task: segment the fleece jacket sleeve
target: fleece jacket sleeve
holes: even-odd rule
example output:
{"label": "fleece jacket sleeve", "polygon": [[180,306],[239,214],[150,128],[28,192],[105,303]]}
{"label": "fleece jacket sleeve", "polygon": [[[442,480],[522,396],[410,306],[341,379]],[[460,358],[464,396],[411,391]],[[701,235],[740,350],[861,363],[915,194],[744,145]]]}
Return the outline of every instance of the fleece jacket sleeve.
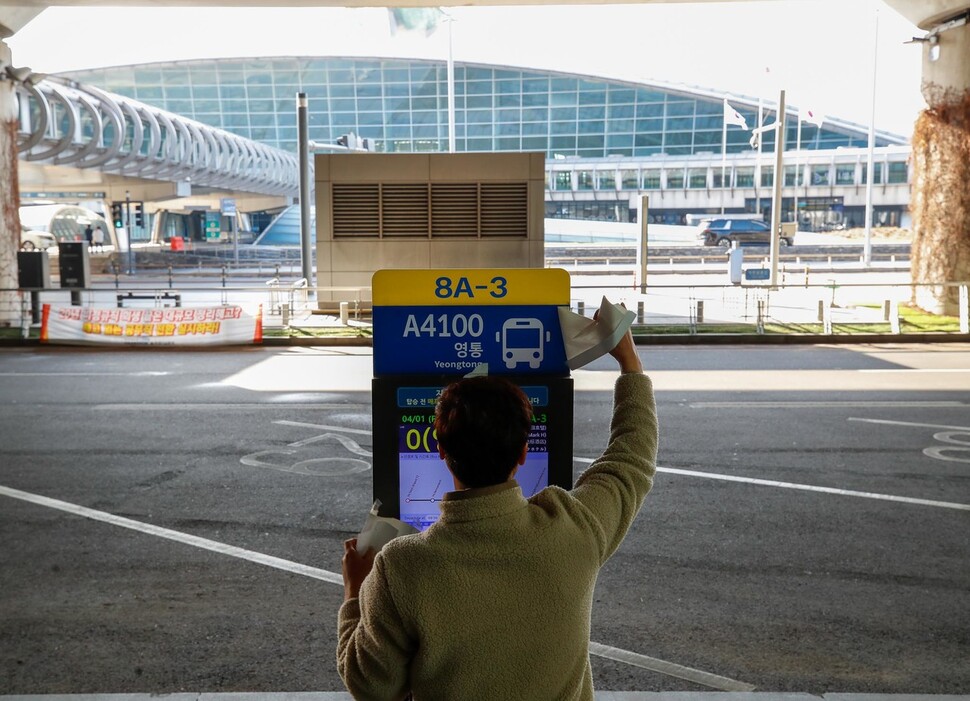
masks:
{"label": "fleece jacket sleeve", "polygon": [[378,553],[373,569],[362,584],[359,598],[346,600],[338,612],[338,634],[337,661],[338,673],[356,701],[402,699],[408,691],[408,665],[413,654],[412,645],[390,593],[386,576],[384,558]]}
{"label": "fleece jacket sleeve", "polygon": [[654,395],[651,379],[642,373],[623,373],[616,381],[609,443],[604,453],[580,476],[571,494],[585,507],[588,517],[594,525],[602,562],[609,558],[622,541],[652,484],[655,472],[658,441],[658,427]]}

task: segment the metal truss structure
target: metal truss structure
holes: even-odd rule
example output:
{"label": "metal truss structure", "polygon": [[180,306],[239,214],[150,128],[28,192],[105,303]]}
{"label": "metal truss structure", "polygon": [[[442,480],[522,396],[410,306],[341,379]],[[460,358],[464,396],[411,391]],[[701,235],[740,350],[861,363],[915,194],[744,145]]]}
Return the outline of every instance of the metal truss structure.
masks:
{"label": "metal truss structure", "polygon": [[271,195],[296,195],[299,188],[299,166],[297,156],[125,97],[57,78],[47,78],[35,84],[28,82],[18,83],[16,89],[19,107],[18,151],[22,160],[44,164],[84,169],[96,168],[105,173],[166,182],[189,182],[194,186]]}

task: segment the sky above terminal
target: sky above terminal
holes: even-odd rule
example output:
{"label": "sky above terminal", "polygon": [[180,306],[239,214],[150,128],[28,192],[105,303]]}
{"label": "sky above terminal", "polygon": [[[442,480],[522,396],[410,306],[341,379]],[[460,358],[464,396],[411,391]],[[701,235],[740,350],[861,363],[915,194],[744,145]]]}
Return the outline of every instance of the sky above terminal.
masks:
{"label": "sky above terminal", "polygon": [[[769,2],[570,6],[451,7],[454,60],[580,73],[631,81],[657,81],[698,87],[775,102],[783,88],[789,105],[867,125],[873,110],[873,61],[876,57],[875,128],[909,136],[918,113],[925,106],[920,95],[921,46],[903,43],[924,33],[879,0],[777,0]],[[446,59],[449,33],[445,25],[432,34],[392,35],[387,10],[380,8],[148,8],[50,7],[8,41],[15,63],[45,73],[148,62],[229,57],[306,56],[353,56]]]}

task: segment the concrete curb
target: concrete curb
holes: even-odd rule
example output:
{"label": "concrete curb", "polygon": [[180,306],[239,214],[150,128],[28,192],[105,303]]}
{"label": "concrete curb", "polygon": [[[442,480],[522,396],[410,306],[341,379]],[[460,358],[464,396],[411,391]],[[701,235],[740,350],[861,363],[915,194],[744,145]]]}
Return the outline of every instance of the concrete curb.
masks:
{"label": "concrete curb", "polygon": [[[863,701],[970,701],[970,695],[826,693],[819,695],[802,692],[646,692],[624,691],[595,691],[595,701]],[[201,693],[183,692],[168,694],[76,694],[16,695],[0,696],[0,701],[239,701],[354,701],[348,692],[293,692]]]}
{"label": "concrete curb", "polygon": [[[946,333],[896,334],[717,334],[698,333],[694,334],[676,334],[634,335],[636,345],[648,346],[669,345],[824,345],[871,344],[970,343],[970,334]],[[0,338],[0,347],[78,347],[103,350],[161,350],[190,351],[213,350],[231,347],[251,347],[252,343],[239,346],[208,346],[119,345],[71,344],[41,344],[40,339]],[[367,347],[373,345],[373,337],[266,337],[261,344],[266,347],[351,346]]]}

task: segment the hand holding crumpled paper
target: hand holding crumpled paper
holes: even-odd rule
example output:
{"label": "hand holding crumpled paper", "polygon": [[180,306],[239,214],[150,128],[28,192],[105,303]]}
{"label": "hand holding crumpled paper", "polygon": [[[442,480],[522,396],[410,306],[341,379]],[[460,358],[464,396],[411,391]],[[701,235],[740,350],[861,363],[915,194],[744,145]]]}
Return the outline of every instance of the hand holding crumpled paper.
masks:
{"label": "hand holding crumpled paper", "polygon": [[564,307],[560,307],[558,311],[568,367],[573,370],[583,366],[612,350],[631,326],[636,316],[634,312],[612,303],[604,295],[595,320],[579,315]]}

